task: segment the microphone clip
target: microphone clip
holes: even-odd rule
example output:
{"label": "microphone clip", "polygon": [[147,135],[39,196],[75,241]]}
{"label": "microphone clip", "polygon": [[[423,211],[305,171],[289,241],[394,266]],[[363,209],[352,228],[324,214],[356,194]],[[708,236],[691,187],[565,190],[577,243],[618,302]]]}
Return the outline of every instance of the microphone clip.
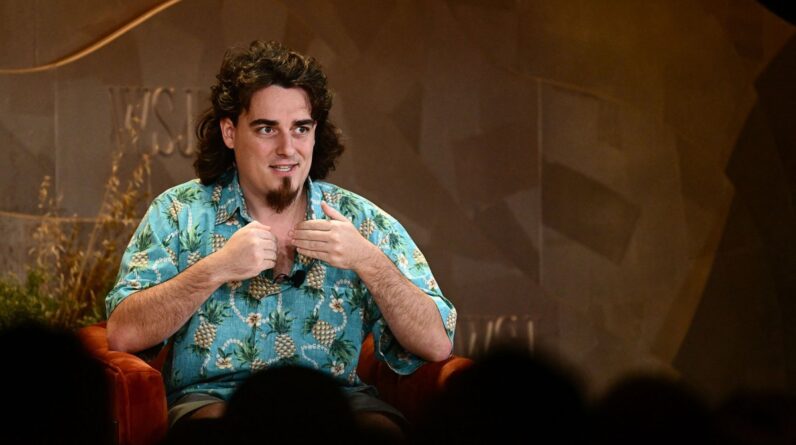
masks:
{"label": "microphone clip", "polygon": [[302,285],[306,278],[306,272],[303,270],[297,270],[294,274],[290,275],[284,274],[280,274],[276,277],[274,281],[279,284],[287,282],[294,288],[298,288]]}

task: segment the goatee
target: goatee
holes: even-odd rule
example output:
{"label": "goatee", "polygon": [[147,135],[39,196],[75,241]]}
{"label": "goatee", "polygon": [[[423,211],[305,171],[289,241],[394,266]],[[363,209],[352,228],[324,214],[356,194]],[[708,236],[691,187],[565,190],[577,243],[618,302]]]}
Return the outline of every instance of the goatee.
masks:
{"label": "goatee", "polygon": [[265,197],[268,204],[276,213],[280,213],[283,211],[293,203],[298,195],[300,188],[292,189],[291,186],[291,181],[289,177],[284,177],[281,186],[275,190],[268,191]]}

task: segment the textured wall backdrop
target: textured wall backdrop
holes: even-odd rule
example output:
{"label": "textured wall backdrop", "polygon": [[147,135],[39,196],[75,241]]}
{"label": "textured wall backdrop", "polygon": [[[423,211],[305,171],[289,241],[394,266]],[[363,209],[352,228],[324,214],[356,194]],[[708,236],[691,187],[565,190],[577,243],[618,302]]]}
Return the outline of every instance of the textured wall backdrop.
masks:
{"label": "textured wall backdrop", "polygon": [[[474,354],[512,335],[555,353],[574,365],[594,389],[633,369],[663,369],[679,373],[715,396],[739,386],[796,388],[796,284],[792,272],[796,266],[794,142],[794,28],[751,0],[615,1],[448,0],[316,1],[189,0],[169,7],[90,55],[60,67],[27,74],[0,73],[0,144],[5,155],[0,167],[0,245],[3,270],[20,271],[35,222],[37,189],[43,175],[52,175],[66,211],[89,218],[96,213],[114,147],[153,152],[152,194],[193,177],[190,159],[192,118],[202,109],[226,46],[273,38],[320,59],[337,94],[333,117],[347,136],[349,149],[330,180],[370,198],[402,221],[424,251],[444,291],[461,310],[457,353]],[[157,0],[60,2],[13,0],[0,4],[0,70],[43,65],[91,45],[162,2]]]}

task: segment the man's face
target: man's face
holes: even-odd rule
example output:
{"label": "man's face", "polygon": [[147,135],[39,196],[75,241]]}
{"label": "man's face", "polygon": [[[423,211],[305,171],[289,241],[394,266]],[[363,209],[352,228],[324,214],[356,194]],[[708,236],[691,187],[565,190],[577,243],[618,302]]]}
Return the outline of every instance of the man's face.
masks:
{"label": "man's face", "polygon": [[241,185],[245,194],[264,197],[271,208],[279,212],[291,204],[301,190],[310,170],[315,139],[315,123],[311,117],[311,105],[307,94],[302,88],[284,88],[277,86],[269,86],[254,93],[249,108],[241,113],[236,126],[229,118],[222,119],[220,124],[225,145],[234,150]]}

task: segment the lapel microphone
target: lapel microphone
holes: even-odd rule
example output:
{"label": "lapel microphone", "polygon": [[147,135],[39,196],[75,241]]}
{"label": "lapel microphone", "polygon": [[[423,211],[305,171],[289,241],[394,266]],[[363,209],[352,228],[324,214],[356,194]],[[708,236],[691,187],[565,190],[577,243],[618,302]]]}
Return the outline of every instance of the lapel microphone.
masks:
{"label": "lapel microphone", "polygon": [[290,283],[293,288],[298,288],[302,285],[305,280],[306,276],[306,272],[303,270],[297,270],[293,275],[279,274],[274,281],[280,284],[286,281]]}

